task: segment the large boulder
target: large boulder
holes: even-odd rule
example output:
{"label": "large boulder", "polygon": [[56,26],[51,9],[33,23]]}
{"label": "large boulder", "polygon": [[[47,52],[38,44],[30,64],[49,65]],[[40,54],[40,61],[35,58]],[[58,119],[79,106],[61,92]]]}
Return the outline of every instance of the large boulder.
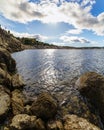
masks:
{"label": "large boulder", "polygon": [[39,117],[43,119],[47,119],[46,120],[54,117],[57,111],[57,103],[51,95],[47,93],[41,93],[38,97],[36,101],[34,102],[33,103],[31,109],[32,114],[37,115],[35,116]]}
{"label": "large boulder", "polygon": [[93,72],[89,72],[84,74],[77,80],[76,85],[77,87],[83,96],[87,97],[94,106],[98,109],[103,120],[102,120],[104,123],[103,119],[104,121],[104,76],[101,75],[97,73]]}
{"label": "large boulder", "polygon": [[8,112],[10,108],[10,102],[11,104],[10,97],[8,94],[8,93],[5,92],[4,87],[0,85],[0,122],[4,119]]}
{"label": "large boulder", "polygon": [[36,123],[35,125],[36,120],[36,116],[30,116],[26,114],[19,114],[15,116],[14,116],[12,120],[12,123],[10,125],[10,130],[30,130],[34,128],[34,130],[35,130]]}
{"label": "large boulder", "polygon": [[73,115],[67,115],[63,118],[64,120],[64,130],[99,130],[101,129],[96,126],[88,122],[86,119],[78,117],[79,116]]}
{"label": "large boulder", "polygon": [[12,101],[12,110],[14,115],[15,115],[19,114],[24,113],[24,96],[22,92],[19,90],[17,89],[13,91],[12,94],[11,103]]}
{"label": "large boulder", "polygon": [[16,64],[14,59],[13,59],[8,51],[4,49],[0,48],[0,64],[3,63],[1,64],[5,64],[8,72],[12,73],[16,71]]}

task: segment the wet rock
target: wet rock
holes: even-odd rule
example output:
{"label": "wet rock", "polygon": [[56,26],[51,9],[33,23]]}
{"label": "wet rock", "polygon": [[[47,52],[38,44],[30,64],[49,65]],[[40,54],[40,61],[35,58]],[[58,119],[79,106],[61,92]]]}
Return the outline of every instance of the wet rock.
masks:
{"label": "wet rock", "polygon": [[39,95],[36,101],[32,104],[31,111],[32,113],[38,117],[43,118],[41,119],[46,119],[46,120],[54,117],[57,111],[57,103],[50,94],[46,93],[43,93]]}
{"label": "wet rock", "polygon": [[9,73],[0,68],[0,84],[2,85],[11,86],[11,76],[8,74]]}
{"label": "wet rock", "polygon": [[13,59],[8,51],[4,49],[0,48],[0,64],[3,63],[1,64],[5,64],[8,72],[12,73],[16,71],[16,64],[14,59]]}
{"label": "wet rock", "polygon": [[89,72],[84,74],[77,80],[76,85],[83,96],[86,96],[90,101],[99,111],[102,118],[103,123],[104,123],[103,119],[104,121],[104,76],[101,75],[97,73],[93,72]]}
{"label": "wet rock", "polygon": [[64,130],[64,128],[62,122],[59,120],[55,120],[57,121],[51,121],[47,123],[47,130]]}
{"label": "wet rock", "polygon": [[73,115],[66,115],[64,118],[64,130],[99,130],[101,129],[96,126],[88,122],[86,119],[78,117],[79,116]]}
{"label": "wet rock", "polygon": [[10,104],[11,100],[10,102],[10,96],[4,91],[3,86],[0,86],[0,121],[4,120],[3,119],[7,114],[10,108]]}
{"label": "wet rock", "polygon": [[35,130],[35,126],[36,126],[35,122],[36,120],[36,116],[30,116],[26,114],[21,114],[14,116],[12,120],[12,123],[10,125],[10,130],[29,130],[34,129]]}
{"label": "wet rock", "polygon": [[19,114],[24,113],[24,97],[21,91],[16,89],[16,91],[15,89],[12,93],[12,100],[11,98],[12,102],[12,110],[14,115],[15,115]]}
{"label": "wet rock", "polygon": [[12,76],[12,84],[13,88],[19,88],[24,86],[25,85],[23,79],[22,81],[22,77],[18,74],[16,74]]}

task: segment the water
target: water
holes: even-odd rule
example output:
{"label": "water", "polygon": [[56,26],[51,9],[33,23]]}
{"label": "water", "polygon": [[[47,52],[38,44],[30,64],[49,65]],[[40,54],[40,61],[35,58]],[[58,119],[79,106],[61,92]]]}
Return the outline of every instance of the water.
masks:
{"label": "water", "polygon": [[89,71],[94,71],[99,73],[104,74],[104,50],[99,49],[79,50],[64,50],[50,49],[46,49],[44,50],[27,50],[19,52],[13,53],[12,55],[13,57],[16,61],[17,65],[18,73],[22,75],[27,85],[26,85],[24,89],[24,93],[26,93],[27,97],[31,97],[38,94],[43,91],[48,91],[54,94],[65,96],[72,90],[69,89],[75,89],[73,88],[75,80],[82,74]]}
{"label": "water", "polygon": [[26,83],[26,85],[23,90],[23,92],[25,96],[28,101],[32,101],[36,98],[39,93],[46,91],[53,94],[56,99],[57,97],[57,99],[62,110],[62,113],[65,114],[69,113],[78,115],[78,116],[86,118],[88,120],[96,125],[100,127],[102,127],[99,115],[95,109],[80,95],[79,91],[75,88],[74,84],[78,77],[84,73],[90,71],[98,72],[99,73],[104,74],[104,50],[102,49],[97,49],[75,50],[77,49],[69,50],[65,49],[61,50],[53,49],[43,49],[41,50],[27,50],[19,52],[13,53],[12,55],[15,60],[16,60],[18,73],[22,76]]}

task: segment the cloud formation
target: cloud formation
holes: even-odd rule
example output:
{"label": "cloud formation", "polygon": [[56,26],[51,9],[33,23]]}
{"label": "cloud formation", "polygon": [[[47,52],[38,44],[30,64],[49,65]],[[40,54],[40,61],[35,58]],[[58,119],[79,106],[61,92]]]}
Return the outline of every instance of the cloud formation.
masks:
{"label": "cloud formation", "polygon": [[40,41],[44,41],[45,42],[48,38],[49,37],[38,34],[34,34],[24,33],[20,33],[13,31],[10,32],[13,33],[14,36],[22,38],[22,37],[35,38]]}
{"label": "cloud formation", "polygon": [[[36,20],[38,20],[44,23],[55,23],[62,22],[70,24],[75,28],[79,30],[81,30],[86,29],[91,31],[98,35],[104,35],[104,12],[100,13],[98,16],[94,16],[91,14],[91,10],[95,1],[96,0],[83,0],[81,3],[81,0],[76,0],[78,1],[72,0],[69,2],[68,2],[64,0],[40,0],[40,2],[38,4],[34,2],[29,2],[29,0],[16,0],[18,1],[12,0],[1,0],[0,3],[0,11],[4,17],[8,18],[8,19],[22,23],[27,23]],[[6,6],[7,5],[9,6]]]}
{"label": "cloud formation", "polygon": [[82,30],[78,29],[71,29],[65,33],[71,34],[75,34],[74,35],[82,33]]}
{"label": "cloud formation", "polygon": [[90,43],[90,41],[83,37],[71,36],[61,36],[60,39],[61,40],[64,42],[69,43]]}

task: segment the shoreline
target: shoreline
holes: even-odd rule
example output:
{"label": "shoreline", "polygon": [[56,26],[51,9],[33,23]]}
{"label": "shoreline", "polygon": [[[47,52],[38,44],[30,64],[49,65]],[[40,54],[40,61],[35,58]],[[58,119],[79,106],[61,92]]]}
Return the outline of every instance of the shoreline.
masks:
{"label": "shoreline", "polygon": [[[84,103],[84,107],[82,104],[83,109],[85,109],[84,113],[87,114],[86,112],[86,108],[88,109],[89,113],[87,116],[87,118],[83,117],[78,117],[78,115],[74,114],[75,113],[71,114],[70,107],[67,108],[67,111],[65,107],[64,109],[64,103],[62,108],[59,104],[54,98],[53,95],[52,95],[48,93],[42,93],[38,96],[36,97],[38,98],[31,103],[30,102],[26,103],[23,95],[22,91],[21,91],[24,85],[25,85],[23,81],[20,76],[16,72],[16,64],[14,60],[11,56],[10,53],[3,49],[1,49],[0,54],[2,54],[2,58],[0,59],[5,59],[0,61],[0,68],[2,73],[0,74],[4,75],[4,73],[6,73],[6,77],[4,76],[3,80],[2,80],[0,89],[1,91],[1,95],[4,100],[3,101],[7,104],[5,109],[5,112],[0,115],[0,120],[1,118],[5,121],[6,115],[7,117],[9,116],[8,114],[9,112],[13,114],[10,115],[13,115],[8,122],[10,124],[6,124],[6,125],[5,129],[12,130],[16,129],[19,130],[20,127],[24,130],[28,128],[29,129],[44,130],[51,130],[51,127],[55,126],[55,129],[64,130],[68,130],[69,126],[68,124],[70,121],[69,119],[73,120],[74,119],[77,121],[73,123],[78,124],[76,123],[81,121],[86,125],[87,122],[89,124],[92,129],[96,128],[96,130],[99,130],[99,128],[95,126],[90,123],[93,118],[94,120],[93,124],[94,122],[97,126],[101,127],[101,125],[97,115],[93,115]],[[23,123],[27,126],[20,126],[21,121]],[[26,124],[25,124],[25,120],[28,120]],[[61,117],[60,118],[57,114],[61,115]],[[72,127],[74,124],[71,122],[71,123]],[[82,126],[76,126],[79,127],[81,129]],[[31,125],[33,125],[33,128],[31,128]],[[4,62],[6,57],[6,62]],[[4,95],[7,97],[6,99],[4,96]],[[57,116],[59,117],[57,120]],[[66,112],[70,111],[69,113]],[[10,63],[7,62],[11,61],[10,62]],[[18,119],[19,122],[17,122]],[[33,120],[33,122],[30,121]],[[88,120],[90,121],[88,122],[87,120]],[[72,107],[71,110],[73,109]],[[88,119],[90,119],[91,117],[91,120]],[[45,104],[45,108],[44,106]]]}

